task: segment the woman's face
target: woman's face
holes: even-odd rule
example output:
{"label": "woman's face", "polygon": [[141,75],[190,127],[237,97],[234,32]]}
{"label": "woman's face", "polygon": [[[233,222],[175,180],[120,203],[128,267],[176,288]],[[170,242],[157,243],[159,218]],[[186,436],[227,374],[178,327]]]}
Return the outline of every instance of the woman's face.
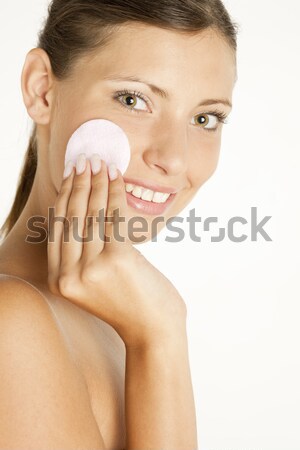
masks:
{"label": "woman's face", "polygon": [[[154,213],[138,205],[134,208],[131,195],[128,194],[127,218],[142,217],[147,221],[147,230],[134,235],[153,237],[165,226],[167,219],[180,213],[188,204],[201,186],[210,178],[217,166],[221,141],[222,124],[216,114],[224,116],[229,114],[236,74],[234,54],[226,42],[213,31],[207,30],[194,36],[144,25],[133,24],[120,27],[108,46],[95,53],[83,56],[77,64],[71,78],[57,83],[55,110],[49,124],[48,171],[57,192],[60,186],[64,167],[65,149],[70,136],[83,123],[92,119],[101,118],[113,121],[125,131],[131,147],[131,160],[123,178],[132,179],[139,185],[139,181],[146,185],[151,184],[169,188],[177,192],[166,206],[160,205],[162,211]],[[149,205],[149,201],[143,200],[144,205]],[[136,229],[142,225],[136,222]],[[153,191],[162,192],[158,188]]]}

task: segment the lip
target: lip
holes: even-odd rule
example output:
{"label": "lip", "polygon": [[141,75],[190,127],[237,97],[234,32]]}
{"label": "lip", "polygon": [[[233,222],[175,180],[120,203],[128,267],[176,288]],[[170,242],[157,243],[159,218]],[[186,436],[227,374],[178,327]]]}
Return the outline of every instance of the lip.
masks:
{"label": "lip", "polygon": [[151,182],[144,182],[146,181],[131,178],[123,177],[125,183],[128,183],[140,186],[146,188],[144,189],[149,189],[153,191],[165,193],[176,194],[179,190],[172,187],[161,186]]}
{"label": "lip", "polygon": [[150,215],[158,215],[163,214],[173,201],[176,195],[175,193],[171,194],[165,203],[157,203],[150,201],[146,201],[141,199],[134,196],[130,193],[126,192],[127,201],[128,205],[142,213]]}

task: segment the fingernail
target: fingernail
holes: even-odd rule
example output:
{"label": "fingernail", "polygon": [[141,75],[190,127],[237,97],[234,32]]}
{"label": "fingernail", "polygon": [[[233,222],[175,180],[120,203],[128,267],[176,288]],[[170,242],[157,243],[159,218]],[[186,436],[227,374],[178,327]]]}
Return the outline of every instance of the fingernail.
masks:
{"label": "fingernail", "polygon": [[65,165],[64,174],[63,172],[63,177],[64,179],[70,176],[73,170],[74,165],[72,161],[70,159]]}
{"label": "fingernail", "polygon": [[76,165],[76,172],[77,174],[81,174],[85,171],[86,165],[86,157],[85,153],[81,153],[77,158]]}
{"label": "fingernail", "polygon": [[91,157],[91,165],[92,171],[94,175],[98,173],[100,171],[101,167],[101,159],[99,155],[100,154],[94,153]]}
{"label": "fingernail", "polygon": [[118,176],[117,168],[115,164],[110,164],[108,168],[109,177],[111,181],[115,180]]}

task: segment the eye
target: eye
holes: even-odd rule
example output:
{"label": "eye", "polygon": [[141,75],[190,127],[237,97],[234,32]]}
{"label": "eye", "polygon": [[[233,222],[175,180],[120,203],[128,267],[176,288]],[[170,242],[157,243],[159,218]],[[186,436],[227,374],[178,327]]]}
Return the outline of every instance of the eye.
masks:
{"label": "eye", "polygon": [[199,115],[195,116],[195,124],[199,125],[204,128],[216,128],[217,124],[218,124],[218,120],[216,117],[216,116],[209,114],[197,114]]}
{"label": "eye", "polygon": [[121,91],[122,92],[117,92],[114,98],[118,101],[125,107],[130,110],[137,112],[142,111],[148,111],[147,102],[147,101],[143,96],[143,94],[137,92]]}
{"label": "eye", "polygon": [[213,131],[217,130],[219,123],[226,123],[226,119],[227,115],[219,111],[215,111],[212,113],[202,113],[195,116],[194,115],[193,121],[195,118],[195,121],[191,123],[201,126],[200,127],[205,129],[209,131]]}

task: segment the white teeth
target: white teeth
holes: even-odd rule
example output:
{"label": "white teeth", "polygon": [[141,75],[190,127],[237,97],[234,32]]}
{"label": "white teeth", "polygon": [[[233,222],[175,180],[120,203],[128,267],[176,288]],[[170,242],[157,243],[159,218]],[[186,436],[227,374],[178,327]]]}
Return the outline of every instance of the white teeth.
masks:
{"label": "white teeth", "polygon": [[154,193],[152,193],[154,192],[148,189],[143,189],[142,196],[140,197],[144,200],[148,201],[152,201]]}
{"label": "white teeth", "polygon": [[164,201],[163,199],[164,202],[170,197],[170,193],[165,193],[164,196]]}
{"label": "white teeth", "polygon": [[156,203],[163,203],[168,199],[170,195],[169,193],[165,193],[155,192],[149,189],[146,189],[136,185],[134,185],[130,183],[125,183],[125,186],[126,192],[130,193],[134,196],[138,198],[140,198],[146,201],[152,201]]}
{"label": "white teeth", "polygon": [[126,192],[130,192],[134,189],[134,185],[132,184],[128,184],[130,183],[126,184],[125,185]]}
{"label": "white teeth", "polygon": [[165,201],[165,195],[167,194],[156,192],[155,193],[153,197],[152,201],[158,203],[164,203]]}
{"label": "white teeth", "polygon": [[132,192],[130,193],[134,196],[138,198],[141,198],[142,192],[142,188],[137,186],[134,186],[134,188]]}

